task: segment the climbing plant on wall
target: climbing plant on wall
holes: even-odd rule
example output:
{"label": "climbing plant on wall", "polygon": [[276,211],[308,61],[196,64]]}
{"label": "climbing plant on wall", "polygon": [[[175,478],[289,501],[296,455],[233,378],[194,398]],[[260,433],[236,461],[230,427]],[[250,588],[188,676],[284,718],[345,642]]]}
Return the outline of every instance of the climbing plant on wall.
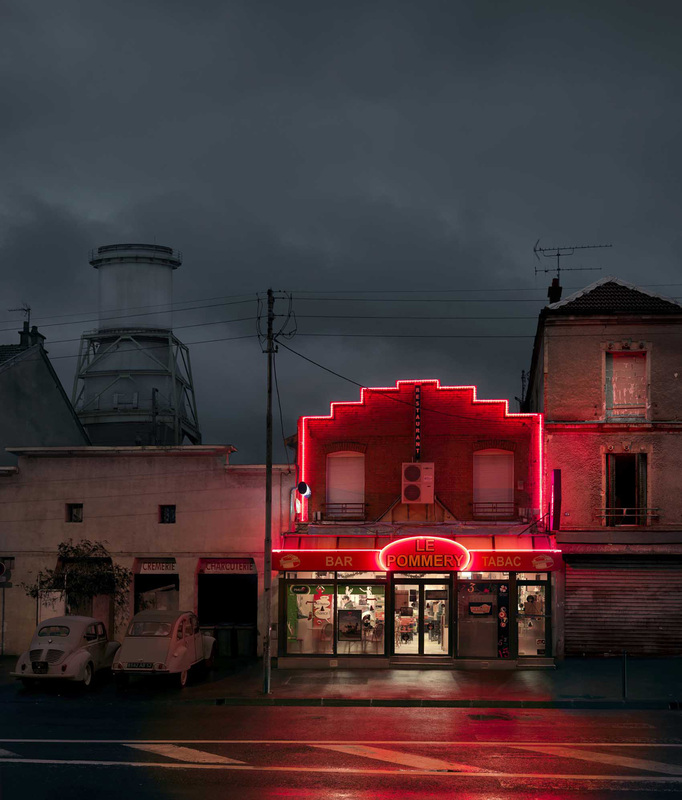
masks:
{"label": "climbing plant on wall", "polygon": [[57,551],[57,566],[53,569],[45,569],[38,572],[35,580],[32,584],[22,583],[22,587],[29,596],[37,599],[47,594],[60,597],[65,603],[67,613],[76,613],[96,597],[102,595],[109,596],[113,604],[116,619],[124,619],[128,613],[129,590],[132,576],[132,571],[113,562],[110,554],[102,542],[85,539],[75,542],[71,539],[59,544]]}

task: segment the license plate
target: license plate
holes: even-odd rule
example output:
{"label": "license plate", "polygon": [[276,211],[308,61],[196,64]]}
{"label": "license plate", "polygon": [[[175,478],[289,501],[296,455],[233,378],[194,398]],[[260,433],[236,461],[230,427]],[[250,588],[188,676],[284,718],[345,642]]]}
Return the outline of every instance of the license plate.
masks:
{"label": "license plate", "polygon": [[153,669],[153,663],[151,662],[127,662],[127,669]]}
{"label": "license plate", "polygon": [[45,661],[38,662],[32,662],[32,669],[35,674],[47,674],[48,670],[48,663]]}

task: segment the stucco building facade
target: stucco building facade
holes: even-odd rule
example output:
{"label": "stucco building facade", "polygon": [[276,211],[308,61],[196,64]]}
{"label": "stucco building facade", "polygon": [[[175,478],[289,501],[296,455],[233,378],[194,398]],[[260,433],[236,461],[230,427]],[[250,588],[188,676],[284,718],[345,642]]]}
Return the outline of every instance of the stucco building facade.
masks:
{"label": "stucco building facade", "polygon": [[[125,622],[136,610],[149,605],[197,612],[202,625],[217,629],[223,652],[260,650],[262,634],[262,609],[265,467],[229,465],[231,446],[199,446],[171,447],[81,447],[12,449],[19,465],[0,470],[0,557],[13,557],[11,588],[4,589],[5,603],[3,645],[5,654],[23,651],[40,616],[53,616],[57,609],[28,597],[20,584],[32,584],[40,570],[57,567],[57,549],[60,542],[87,539],[104,543],[114,562],[133,571],[127,613],[114,632],[120,638]],[[294,470],[277,464],[273,478],[273,542],[278,547],[281,533],[289,527],[291,493],[295,477]],[[103,598],[96,600],[91,611],[112,626],[112,609]]]}

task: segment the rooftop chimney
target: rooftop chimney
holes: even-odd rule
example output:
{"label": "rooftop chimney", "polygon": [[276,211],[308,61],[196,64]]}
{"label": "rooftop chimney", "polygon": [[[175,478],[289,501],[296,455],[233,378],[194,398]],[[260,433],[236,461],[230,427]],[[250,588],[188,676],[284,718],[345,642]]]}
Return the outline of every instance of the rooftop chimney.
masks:
{"label": "rooftop chimney", "polygon": [[42,346],[46,338],[45,336],[39,333],[37,326],[32,326],[29,330],[29,325],[28,321],[24,321],[23,328],[19,333],[20,337],[20,348],[27,349],[38,344]]}
{"label": "rooftop chimney", "polygon": [[31,328],[29,336],[30,346],[38,345],[43,346],[43,342],[45,341],[46,337],[39,332],[37,326],[33,325]]}
{"label": "rooftop chimney", "polygon": [[560,301],[562,293],[562,288],[559,283],[559,278],[553,278],[547,294],[550,304],[552,304]]}
{"label": "rooftop chimney", "polygon": [[26,349],[31,346],[29,325],[28,321],[24,321],[22,330],[18,332],[20,336],[20,345],[19,345],[22,349]]}

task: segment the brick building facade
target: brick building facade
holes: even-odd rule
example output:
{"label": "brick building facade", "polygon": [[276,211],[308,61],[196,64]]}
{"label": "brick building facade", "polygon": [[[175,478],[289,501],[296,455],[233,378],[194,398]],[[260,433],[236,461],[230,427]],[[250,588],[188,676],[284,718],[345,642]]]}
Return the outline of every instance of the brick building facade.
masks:
{"label": "brick building facade", "polygon": [[544,413],[547,484],[558,470],[561,475],[560,529],[554,532],[565,561],[565,589],[559,592],[557,653],[569,655],[595,655],[629,653],[647,655],[682,655],[682,636],[678,622],[682,614],[682,497],[679,466],[682,461],[682,304],[608,277],[559,302],[548,305],[541,313],[534,347],[526,410]]}
{"label": "brick building facade", "polygon": [[391,387],[363,389],[358,402],[333,403],[329,415],[301,417],[298,428],[299,491],[296,502],[296,529],[283,537],[283,549],[275,553],[273,563],[280,571],[280,665],[298,666],[360,666],[437,663],[442,666],[513,666],[531,663],[537,666],[552,664],[552,572],[560,563],[550,538],[542,531],[542,415],[533,413],[510,413],[506,400],[478,400],[473,386],[441,386],[437,380],[408,380]]}

